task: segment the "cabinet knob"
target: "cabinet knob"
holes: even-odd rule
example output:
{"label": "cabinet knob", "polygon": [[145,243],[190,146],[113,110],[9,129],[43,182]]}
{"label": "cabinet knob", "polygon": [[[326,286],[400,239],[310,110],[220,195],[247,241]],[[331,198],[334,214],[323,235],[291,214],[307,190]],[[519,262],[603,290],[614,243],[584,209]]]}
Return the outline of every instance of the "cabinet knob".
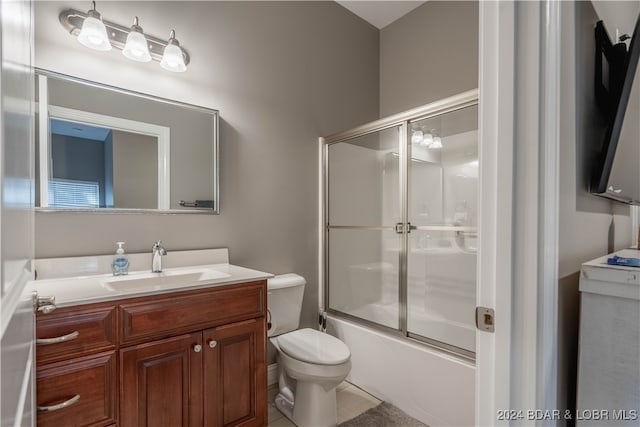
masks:
{"label": "cabinet knob", "polygon": [[200,344],[197,344],[193,346],[193,348],[194,352],[199,353],[201,351],[202,347]]}
{"label": "cabinet knob", "polygon": [[209,343],[209,347],[211,348],[215,348],[217,344],[218,343],[214,340],[210,340]]}

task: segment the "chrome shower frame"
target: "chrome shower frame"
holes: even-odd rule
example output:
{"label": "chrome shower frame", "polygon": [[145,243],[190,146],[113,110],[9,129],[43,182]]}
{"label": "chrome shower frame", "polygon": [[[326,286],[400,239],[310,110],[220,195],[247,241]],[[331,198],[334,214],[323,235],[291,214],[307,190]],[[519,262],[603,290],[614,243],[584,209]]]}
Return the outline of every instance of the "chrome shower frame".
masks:
{"label": "chrome shower frame", "polygon": [[[407,272],[409,249],[409,229],[437,231],[471,232],[476,230],[470,227],[452,226],[410,226],[409,221],[409,160],[411,156],[410,125],[415,122],[473,106],[478,105],[478,90],[475,89],[356,127],[346,131],[319,138],[319,273],[320,295],[319,300],[321,317],[327,313],[338,318],[342,318],[363,326],[401,338],[410,340],[436,349],[465,360],[475,361],[475,352],[409,332],[407,328],[408,313]],[[401,232],[401,247],[399,255],[399,328],[395,329],[333,309],[329,308],[329,233],[331,229],[345,228],[365,230],[394,230],[393,226],[374,225],[370,226],[333,226],[328,222],[329,214],[329,167],[328,160],[329,146],[394,127],[400,127],[399,157]]]}

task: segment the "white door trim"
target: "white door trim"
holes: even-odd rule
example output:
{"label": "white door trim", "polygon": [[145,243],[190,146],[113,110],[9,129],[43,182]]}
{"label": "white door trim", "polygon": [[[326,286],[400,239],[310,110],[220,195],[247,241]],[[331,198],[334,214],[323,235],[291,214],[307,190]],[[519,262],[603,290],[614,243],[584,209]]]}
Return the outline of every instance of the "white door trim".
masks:
{"label": "white door trim", "polygon": [[495,333],[476,331],[476,403],[475,413],[476,425],[483,426],[508,425],[506,421],[497,419],[497,410],[510,408],[511,324],[512,246],[513,186],[514,63],[515,5],[511,2],[485,1],[479,3],[479,99],[479,162],[480,166],[479,193],[479,236],[477,305],[495,309]]}
{"label": "white door trim", "polygon": [[[533,423],[539,421],[528,411],[537,409],[548,410],[558,409],[558,332],[557,328],[559,161],[560,37],[560,3],[553,0],[538,2],[488,1],[480,3],[480,198],[478,292],[478,305],[495,308],[495,335],[477,331],[476,424],[481,426],[508,425],[514,422]],[[501,410],[517,411],[505,415]]]}
{"label": "white door trim", "polygon": [[[538,307],[537,371],[536,404],[537,408],[548,410],[559,409],[558,382],[558,367],[559,347],[558,338],[559,234],[559,187],[560,127],[558,119],[560,115],[561,71],[560,65],[561,35],[561,6],[559,1],[545,0],[541,6],[541,24],[540,28],[541,44],[540,121],[540,196],[538,209],[539,245],[539,268]],[[545,420],[544,425],[555,425],[557,420]]]}
{"label": "white door trim", "polygon": [[3,41],[0,51],[0,239],[2,243],[0,249],[0,368],[1,388],[0,418],[3,426],[24,427],[33,427],[36,422],[34,409],[35,397],[34,335],[35,329],[32,296],[33,285],[34,219],[33,198],[34,178],[33,161],[35,154],[34,140],[35,130],[33,125],[35,118],[33,63],[33,28],[34,10],[32,1],[9,1],[3,0],[0,5],[0,37]]}

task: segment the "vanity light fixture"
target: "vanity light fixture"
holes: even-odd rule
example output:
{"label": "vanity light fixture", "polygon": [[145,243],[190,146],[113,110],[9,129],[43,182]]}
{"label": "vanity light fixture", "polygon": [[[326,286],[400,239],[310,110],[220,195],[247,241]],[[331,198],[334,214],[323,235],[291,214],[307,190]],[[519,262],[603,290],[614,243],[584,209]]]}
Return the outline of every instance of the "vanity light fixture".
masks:
{"label": "vanity light fixture", "polygon": [[142,29],[138,24],[138,17],[135,17],[133,26],[128,27],[102,19],[95,7],[95,1],[93,1],[91,9],[87,13],[72,9],[68,9],[61,12],[59,16],[60,23],[70,34],[78,37],[79,42],[90,48],[105,51],[114,47],[122,50],[124,56],[135,61],[143,62],[156,61],[165,69],[174,72],[184,72],[190,60],[189,54],[180,46],[173,29],[168,40],[164,40],[144,33]]}
{"label": "vanity light fixture", "polygon": [[128,35],[124,49],[122,51],[123,55],[129,59],[141,62],[147,62],[152,61],[146,39],[143,33],[143,29],[138,24],[138,18],[136,15],[134,22]]}
{"label": "vanity light fixture", "polygon": [[182,72],[186,71],[186,66],[178,40],[175,39],[175,30],[171,30],[170,35],[167,46],[165,47],[162,59],[160,65],[165,69],[169,71],[178,72]]}
{"label": "vanity light fixture", "polygon": [[100,15],[95,8],[95,0],[92,4],[92,8],[87,13],[86,19],[84,19],[81,29],[78,35],[78,41],[85,46],[95,50],[104,51],[111,50],[112,47],[109,40],[105,26]]}
{"label": "vanity light fixture", "polygon": [[414,144],[419,144],[428,148],[441,148],[441,140],[439,147],[433,147],[435,138],[439,138],[433,136],[431,132],[420,129],[415,129],[412,131],[411,142]]}

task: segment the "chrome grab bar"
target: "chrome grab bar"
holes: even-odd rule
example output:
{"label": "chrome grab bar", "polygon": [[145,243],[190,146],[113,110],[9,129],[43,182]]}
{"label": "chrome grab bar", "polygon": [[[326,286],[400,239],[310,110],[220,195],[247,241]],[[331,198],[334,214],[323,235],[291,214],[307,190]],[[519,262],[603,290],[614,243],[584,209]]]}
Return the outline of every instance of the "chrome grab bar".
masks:
{"label": "chrome grab bar", "polygon": [[415,229],[423,231],[442,231],[447,232],[449,231],[454,232],[473,233],[477,232],[477,227],[448,225],[429,225],[425,226],[416,226]]}
{"label": "chrome grab bar", "polygon": [[[418,225],[418,226],[408,223],[409,231],[415,230],[426,231],[442,231],[446,232],[448,231],[455,232],[476,233],[478,227],[447,225]],[[361,225],[337,225],[327,224],[327,229],[351,229],[374,230],[397,230],[402,231],[403,227],[402,223],[398,223],[396,224],[387,226],[381,225],[371,225],[367,226]]]}
{"label": "chrome grab bar", "polygon": [[37,412],[42,413],[51,412],[63,409],[72,405],[76,403],[80,399],[80,395],[76,395],[71,398],[61,403],[53,405],[47,406],[37,406]]}
{"label": "chrome grab bar", "polygon": [[79,331],[75,331],[68,334],[62,336],[51,338],[40,338],[36,339],[36,345],[49,345],[69,341],[76,339],[79,335]]}

